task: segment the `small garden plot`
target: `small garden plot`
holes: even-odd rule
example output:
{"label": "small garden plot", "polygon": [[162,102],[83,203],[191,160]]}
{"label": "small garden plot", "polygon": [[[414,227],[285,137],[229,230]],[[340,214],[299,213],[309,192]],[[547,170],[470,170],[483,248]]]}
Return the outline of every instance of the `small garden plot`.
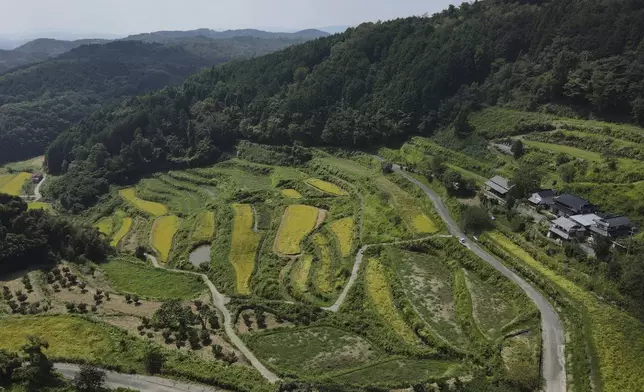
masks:
{"label": "small garden plot", "polygon": [[280,254],[285,255],[296,255],[301,253],[301,241],[316,227],[320,210],[314,207],[303,205],[291,205],[286,208],[275,242],[275,251]]}
{"label": "small garden plot", "polygon": [[249,341],[250,348],[261,358],[262,362],[276,369],[281,374],[295,374],[301,377],[309,377],[331,372],[359,367],[377,358],[378,355],[367,341],[356,335],[332,327],[314,327],[303,329],[254,335]]}
{"label": "small garden plot", "polygon": [[134,206],[140,210],[145,212],[153,216],[159,216],[166,215],[168,212],[167,208],[162,204],[148,201],[140,199],[136,196],[136,191],[133,187],[119,190],[119,195],[126,201]]}
{"label": "small garden plot", "polygon": [[439,335],[452,344],[459,346],[465,346],[467,342],[457,322],[456,313],[456,305],[452,286],[454,281],[453,273],[445,263],[441,256],[406,251],[394,248],[387,248],[387,257],[394,261],[405,292],[411,302],[424,321]]}
{"label": "small garden plot", "polygon": [[304,181],[309,185],[315,188],[324,193],[330,194],[336,196],[348,196],[347,192],[338,186],[332,183],[318,179],[311,178]]}
{"label": "small garden plot", "polygon": [[539,385],[540,377],[539,361],[540,359],[540,342],[539,329],[504,340],[501,350],[501,355],[505,366],[507,379],[516,384],[521,386],[523,390],[536,390]]}
{"label": "small garden plot", "polygon": [[497,289],[485,283],[475,275],[471,273],[466,273],[467,285],[471,293],[473,308],[473,316],[480,330],[489,339],[496,339],[502,332],[502,328],[512,322],[518,315],[518,309],[516,309],[510,299]]}
{"label": "small garden plot", "polygon": [[136,294],[146,298],[169,299],[175,298],[180,299],[189,299],[194,298],[203,292],[206,288],[203,282],[199,276],[179,273],[174,273],[160,269],[156,269],[143,265],[133,263],[123,259],[112,259],[111,261],[100,266],[106,275],[108,281],[113,288],[122,292]]}
{"label": "small garden plot", "polygon": [[407,386],[411,384],[433,379],[445,379],[457,376],[462,372],[462,365],[454,362],[434,360],[412,359],[395,359],[369,366],[334,378],[335,381],[360,386],[383,386],[395,388],[403,385]]}
{"label": "small garden plot", "polygon": [[21,194],[22,188],[26,181],[31,180],[31,174],[26,172],[21,172],[10,179],[4,183],[0,189],[0,193],[3,193],[15,196],[19,196]]}
{"label": "small garden plot", "polygon": [[379,187],[391,195],[391,199],[400,212],[401,216],[413,232],[420,234],[431,234],[438,231],[437,225],[422,212],[418,207],[418,201],[413,197],[394,183],[383,177],[380,177],[376,180]]}
{"label": "small garden plot", "polygon": [[297,190],[293,189],[285,189],[281,191],[282,195],[288,198],[295,199],[300,199],[303,197],[302,196]]}
{"label": "small garden plot", "polygon": [[192,243],[199,243],[210,242],[213,238],[215,234],[215,215],[213,211],[206,210],[208,211],[202,211],[198,213],[194,229],[192,236]]}
{"label": "small garden plot", "polygon": [[392,293],[391,292],[384,268],[378,260],[373,258],[368,260],[366,271],[366,286],[369,299],[377,312],[392,329],[398,335],[407,343],[416,345],[419,341],[417,337],[405,322],[395,305]]}
{"label": "small garden plot", "polygon": [[181,222],[179,218],[173,215],[168,216],[163,216],[156,219],[153,226],[151,239],[152,245],[157,251],[162,262],[167,262],[173,243],[173,239],[180,226]]}
{"label": "small garden plot", "polygon": [[302,172],[294,168],[279,166],[274,168],[270,176],[271,184],[275,187],[279,187],[288,182],[293,181],[298,181],[304,178],[305,176]]}
{"label": "small garden plot", "polygon": [[160,200],[171,210],[185,215],[189,215],[203,208],[206,201],[206,193],[201,191],[201,189],[189,183],[185,183],[172,177],[165,175],[161,175],[156,178],[142,180],[138,187],[139,195],[144,198]]}
{"label": "small garden plot", "polygon": [[255,261],[257,252],[261,238],[261,234],[254,232],[253,227],[254,220],[252,207],[247,204],[235,204],[233,206],[235,213],[234,225],[232,237],[232,241],[229,259],[235,270],[236,276],[236,288],[238,293],[243,294],[250,294],[249,282],[255,266]]}
{"label": "small garden plot", "polygon": [[301,295],[307,291],[307,284],[311,270],[313,258],[313,256],[309,255],[302,255],[295,263],[291,271],[291,276],[292,288],[296,293]]}
{"label": "small garden plot", "polygon": [[[118,329],[77,317],[67,316],[54,316],[40,317],[29,316],[31,317],[9,318],[0,319],[0,347],[15,352],[19,350],[29,336],[39,336],[49,343],[49,347],[45,352],[52,359],[58,359],[97,362],[101,364],[113,366],[121,366],[126,369],[133,369],[143,372],[144,368],[141,360],[144,344],[129,337]],[[119,344],[123,340],[127,344]]]}
{"label": "small garden plot", "polygon": [[112,218],[111,216],[109,217],[105,217],[101,219],[96,223],[94,225],[95,228],[99,230],[99,232],[107,236],[109,236],[113,233],[114,229],[114,223]]}
{"label": "small garden plot", "polygon": [[354,220],[351,216],[350,218],[344,218],[333,222],[330,226],[332,231],[335,235],[337,239],[339,244],[342,257],[349,257],[351,252],[353,236]]}

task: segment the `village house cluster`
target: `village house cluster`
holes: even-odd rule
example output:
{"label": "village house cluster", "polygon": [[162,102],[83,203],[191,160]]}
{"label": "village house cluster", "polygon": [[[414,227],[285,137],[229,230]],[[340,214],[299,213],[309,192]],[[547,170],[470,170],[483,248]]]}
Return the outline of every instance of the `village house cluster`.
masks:
{"label": "village house cluster", "polygon": [[[559,241],[569,241],[574,239],[582,241],[592,235],[598,235],[613,240],[625,236],[631,235],[635,229],[628,217],[613,215],[601,212],[589,201],[575,195],[565,193],[557,195],[554,190],[546,189],[533,193],[528,199],[528,204],[535,209],[549,212],[558,218],[551,221],[548,236]],[[512,188],[508,179],[500,176],[494,176],[485,183],[484,194],[488,199],[496,201],[501,204],[505,204]]]}

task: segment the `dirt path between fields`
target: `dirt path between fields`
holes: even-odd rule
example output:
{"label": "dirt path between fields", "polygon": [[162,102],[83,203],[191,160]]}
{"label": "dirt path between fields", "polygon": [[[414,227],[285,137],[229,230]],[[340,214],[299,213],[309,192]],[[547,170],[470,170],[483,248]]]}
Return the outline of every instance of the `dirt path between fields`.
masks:
{"label": "dirt path between fields", "polygon": [[200,276],[208,287],[211,293],[214,306],[224,315],[224,329],[231,342],[247,359],[269,382],[274,383],[280,380],[279,377],[266,368],[255,356],[239,337],[236,333],[232,321],[232,315],[225,305],[229,302],[229,298],[219,292],[215,286],[205,274],[189,271],[166,268],[160,266],[157,259],[153,255],[148,254],[144,255],[149,259],[155,268],[161,268],[173,272]]}

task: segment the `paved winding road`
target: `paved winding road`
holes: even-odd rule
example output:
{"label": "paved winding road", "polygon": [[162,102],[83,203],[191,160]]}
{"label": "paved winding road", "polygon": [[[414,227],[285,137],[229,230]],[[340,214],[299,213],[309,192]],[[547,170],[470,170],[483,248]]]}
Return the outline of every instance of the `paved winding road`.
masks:
{"label": "paved winding road", "polygon": [[147,254],[145,255],[151,262],[155,268],[162,268],[172,272],[195,275],[201,277],[208,287],[212,295],[213,303],[218,310],[224,315],[224,329],[231,342],[248,360],[269,382],[274,383],[280,380],[279,377],[266,368],[255,356],[235,332],[232,322],[232,315],[226,307],[229,299],[218,291],[216,287],[205,274],[189,271],[174,269],[167,269],[161,266],[153,255]]}
{"label": "paved winding road", "polygon": [[[546,382],[546,392],[566,392],[565,353],[564,355],[565,339],[563,325],[557,313],[545,297],[518,275],[504,265],[496,258],[473,242],[467,247],[474,253],[501,273],[520,287],[537,306],[541,313],[543,346],[542,353],[542,375]],[[393,170],[422,189],[434,205],[437,212],[446,224],[450,233],[459,238],[465,236],[450,214],[440,197],[428,187],[402,170],[399,165],[393,165]]]}
{"label": "paved winding road", "polygon": [[[111,389],[122,388],[127,388],[145,392],[215,392],[224,390],[201,384],[192,384],[154,376],[117,373],[112,371],[103,370],[106,374],[106,380],[105,385]],[[54,363],[54,369],[68,379],[73,379],[80,371],[80,366],[74,364],[62,363]]]}

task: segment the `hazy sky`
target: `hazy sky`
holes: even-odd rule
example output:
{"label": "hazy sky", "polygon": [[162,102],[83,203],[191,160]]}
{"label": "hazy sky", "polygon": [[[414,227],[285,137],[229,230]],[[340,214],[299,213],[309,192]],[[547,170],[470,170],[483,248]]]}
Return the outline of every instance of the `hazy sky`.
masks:
{"label": "hazy sky", "polygon": [[364,21],[383,20],[440,11],[452,3],[460,3],[460,0],[229,0],[20,0],[0,0],[0,36],[28,35],[40,32],[64,32],[127,35],[133,33],[161,30],[183,30],[199,28],[224,29],[255,28],[279,28],[288,30],[341,25],[356,25]]}

